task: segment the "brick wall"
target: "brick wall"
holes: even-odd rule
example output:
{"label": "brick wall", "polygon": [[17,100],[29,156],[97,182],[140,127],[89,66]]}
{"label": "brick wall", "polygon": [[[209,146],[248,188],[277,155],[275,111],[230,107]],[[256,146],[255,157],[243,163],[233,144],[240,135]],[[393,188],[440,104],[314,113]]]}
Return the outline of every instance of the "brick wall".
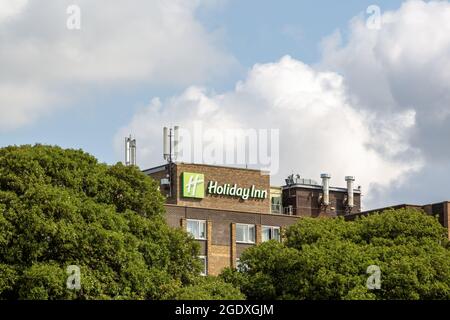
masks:
{"label": "brick wall", "polygon": [[236,246],[236,225],[235,223],[231,223],[230,226],[231,230],[230,245],[230,257],[229,266],[232,268],[236,268],[237,251]]}
{"label": "brick wall", "polygon": [[[177,193],[176,205],[203,208],[232,210],[248,212],[265,213],[270,213],[270,179],[269,175],[265,175],[260,171],[235,168],[230,168],[215,166],[188,164],[177,164],[175,167],[175,178],[174,182]],[[191,172],[205,174],[205,189],[209,181],[218,181],[219,185],[225,184],[238,185],[238,187],[248,188],[253,185],[258,189],[262,189],[267,190],[267,198],[263,200],[259,199],[254,199],[242,200],[236,197],[224,196],[218,196],[205,194],[205,199],[182,198],[181,176],[183,172]]]}
{"label": "brick wall", "polygon": [[[326,207],[321,206],[320,200],[323,195],[322,189],[318,188],[317,189],[309,188],[294,187],[290,189],[285,189],[283,193],[283,206],[287,206],[292,205],[294,209],[294,214],[303,217],[317,217],[322,216],[333,217],[347,214],[346,207],[347,191],[340,191],[330,190],[329,195],[330,201],[330,205]],[[351,213],[356,213],[360,212],[361,206],[361,194],[354,192],[354,206]]]}
{"label": "brick wall", "polygon": [[223,269],[230,266],[230,246],[222,246],[212,245],[210,254],[208,254],[208,275],[219,275]]}
{"label": "brick wall", "polygon": [[236,267],[236,259],[239,258],[243,251],[254,245],[236,243],[236,223],[251,224],[256,225],[256,244],[262,241],[262,225],[285,227],[292,225],[298,221],[298,217],[267,214],[263,214],[222,210],[206,209],[176,206],[167,204],[166,207],[166,219],[169,225],[173,227],[181,227],[186,230],[186,219],[203,220],[207,222],[207,241],[198,241],[200,244],[200,255],[207,255],[208,269],[208,274],[213,275],[217,275],[226,267]]}

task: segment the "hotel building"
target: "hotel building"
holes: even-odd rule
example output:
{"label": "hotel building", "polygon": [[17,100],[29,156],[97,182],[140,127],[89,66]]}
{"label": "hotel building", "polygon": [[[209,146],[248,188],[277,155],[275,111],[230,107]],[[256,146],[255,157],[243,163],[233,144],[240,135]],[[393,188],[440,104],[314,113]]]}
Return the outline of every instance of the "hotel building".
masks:
{"label": "hotel building", "polygon": [[[325,173],[320,176],[321,182],[292,175],[287,178],[283,186],[270,186],[270,172],[257,170],[211,165],[183,163],[173,161],[178,152],[178,126],[172,130],[165,127],[163,131],[163,154],[167,164],[142,171],[147,175],[159,182],[161,193],[166,196],[166,218],[170,226],[182,228],[189,232],[200,245],[200,257],[204,263],[203,275],[217,275],[226,267],[236,267],[239,263],[240,256],[245,249],[265,241],[272,240],[281,241],[283,229],[295,223],[300,219],[306,217],[337,217],[341,216],[350,221],[357,217],[383,211],[390,208],[413,208],[438,217],[440,223],[447,229],[450,239],[450,220],[449,216],[450,202],[445,202],[427,205],[401,205],[363,212],[361,212],[361,187],[354,188],[355,178],[351,176],[345,177],[346,188],[330,186],[331,176]],[[126,165],[136,165],[136,141],[130,137],[125,139]]]}
{"label": "hotel building", "polygon": [[167,197],[166,206],[166,218],[170,226],[184,228],[200,243],[201,257],[204,263],[204,274],[217,275],[226,267],[236,267],[239,262],[239,257],[244,250],[261,242],[273,239],[281,241],[282,229],[295,223],[302,217],[334,217],[361,213],[361,190],[353,188],[354,177],[347,177],[347,188],[330,187],[329,182],[331,177],[326,174],[322,175],[322,184],[310,179],[303,179],[298,176],[290,176],[283,187],[271,187],[269,172],[257,170],[207,165],[171,162],[165,165],[145,170],[146,174],[159,182],[161,192]]}

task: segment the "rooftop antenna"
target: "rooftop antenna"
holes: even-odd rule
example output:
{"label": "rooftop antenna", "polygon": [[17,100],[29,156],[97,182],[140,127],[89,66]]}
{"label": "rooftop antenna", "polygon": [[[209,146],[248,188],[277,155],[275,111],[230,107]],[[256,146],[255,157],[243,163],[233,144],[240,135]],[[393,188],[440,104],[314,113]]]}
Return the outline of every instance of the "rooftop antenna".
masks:
{"label": "rooftop antenna", "polygon": [[132,139],[132,138],[131,134],[130,136],[125,138],[125,165],[128,166],[135,166],[137,165],[136,148],[137,148],[136,139]]}
{"label": "rooftop antenna", "polygon": [[169,179],[169,197],[172,197],[172,193],[173,186],[172,181],[173,161],[177,159],[179,154],[179,126],[174,126],[173,128],[163,127],[163,158],[167,161],[168,165],[168,174],[167,178]]}

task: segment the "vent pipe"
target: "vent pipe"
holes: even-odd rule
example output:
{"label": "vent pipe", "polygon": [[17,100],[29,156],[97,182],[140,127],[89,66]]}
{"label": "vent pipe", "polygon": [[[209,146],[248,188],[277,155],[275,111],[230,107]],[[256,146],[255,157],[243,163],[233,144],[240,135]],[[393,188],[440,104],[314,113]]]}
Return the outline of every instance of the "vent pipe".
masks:
{"label": "vent pipe", "polygon": [[354,201],[353,184],[355,180],[356,179],[352,176],[346,176],[345,179],[347,183],[347,185],[348,199],[347,204],[349,208],[353,208],[354,206]]}
{"label": "vent pipe", "polygon": [[330,204],[329,195],[329,180],[331,179],[331,175],[327,174],[321,174],[323,191],[323,203],[326,207],[327,206]]}

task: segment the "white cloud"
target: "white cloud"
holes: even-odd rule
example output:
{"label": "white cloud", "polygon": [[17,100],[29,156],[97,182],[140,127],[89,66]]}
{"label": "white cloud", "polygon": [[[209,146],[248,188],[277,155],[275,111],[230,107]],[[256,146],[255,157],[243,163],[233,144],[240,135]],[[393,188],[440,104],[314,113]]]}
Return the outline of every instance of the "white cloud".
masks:
{"label": "white cloud", "polygon": [[61,101],[59,97],[53,96],[45,89],[29,84],[23,84],[19,86],[15,85],[0,85],[0,132],[14,129],[19,126],[23,126],[31,123],[39,117],[50,111],[49,106],[53,105],[57,102]]}
{"label": "white cloud", "polygon": [[[450,185],[441,169],[434,169],[445,167],[450,159],[450,147],[448,140],[450,133],[450,3],[446,1],[433,1],[427,2],[415,0],[406,2],[396,11],[385,12],[382,16],[382,25],[380,30],[370,30],[366,28],[364,17],[358,16],[351,21],[348,40],[343,44],[339,30],[324,41],[324,51],[320,69],[338,71],[345,79],[352,99],[359,108],[375,115],[371,125],[376,132],[380,132],[379,125],[390,121],[401,125],[405,120],[398,119],[398,115],[409,114],[411,120],[414,114],[415,125],[406,144],[419,151],[425,159],[425,164],[420,174],[412,174],[393,184],[391,188],[378,188],[378,192],[369,201],[377,205],[386,203],[423,201],[423,194],[428,194],[430,201],[437,201],[430,193],[430,185],[421,181],[434,181],[434,185],[449,189]],[[383,157],[391,157],[392,145],[378,146]],[[405,187],[412,191],[409,196],[402,191]],[[396,156],[409,156],[409,153],[401,153]]]}
{"label": "white cloud", "polygon": [[[293,170],[313,179],[325,170],[333,174],[333,184],[341,185],[346,174],[355,174],[367,193],[375,185],[377,193],[369,193],[365,203],[368,207],[383,205],[388,198],[399,202],[404,195],[397,192],[405,181],[418,187],[417,177],[426,181],[435,181],[441,191],[449,188],[447,165],[450,159],[450,147],[447,140],[450,133],[450,4],[446,1],[407,1],[398,10],[383,13],[381,30],[368,30],[362,16],[351,19],[348,40],[343,41],[339,30],[325,41],[322,61],[313,68],[287,56],[277,62],[254,66],[245,79],[237,84],[234,91],[218,93],[196,86],[192,86],[181,94],[165,101],[154,99],[148,107],[143,109],[116,135],[117,150],[122,150],[122,137],[131,132],[138,136],[140,164],[146,166],[161,163],[161,125],[179,124],[189,129],[198,118],[205,121],[205,128],[279,128],[281,136],[281,172],[273,181],[278,181]],[[195,18],[196,8],[204,5],[204,1],[155,1],[135,0],[127,3],[81,0],[75,1],[82,11],[81,31],[66,30],[66,7],[74,1],[50,1],[2,0],[0,6],[0,130],[9,130],[30,123],[65,101],[77,98],[71,87],[78,93],[93,87],[112,88],[154,84],[179,85],[196,85],[227,72],[235,63],[232,57],[221,49],[217,34],[207,32]],[[429,185],[411,189],[415,195],[428,191]],[[385,187],[395,182],[391,194]],[[419,175],[411,175],[422,168]]]}
{"label": "white cloud", "polygon": [[[142,164],[148,165],[160,163],[160,125],[173,123],[190,126],[194,118],[209,117],[208,126],[215,127],[225,126],[281,128],[281,173],[275,180],[296,170],[304,176],[317,177],[320,172],[328,171],[336,178],[334,184],[339,184],[345,174],[356,175],[366,194],[364,201],[366,209],[401,202],[430,202],[439,200],[450,187],[447,170],[450,157],[450,90],[450,5],[448,1],[414,1],[406,1],[398,10],[383,13],[381,30],[368,30],[363,14],[350,21],[348,38],[344,41],[339,30],[323,41],[323,56],[320,62],[313,68],[287,57],[276,63],[255,66],[244,81],[238,83],[234,91],[217,94],[204,89],[192,88],[178,97],[149,107],[137,115],[131,123],[120,132],[119,136],[133,131],[147,149],[142,155]],[[152,133],[156,137],[148,138],[142,129],[149,121],[158,130]],[[430,184],[439,189],[430,194]]]}
{"label": "white cloud", "polygon": [[[410,130],[414,125],[414,114],[408,111],[397,115],[397,121],[380,123],[377,130],[383,134],[374,135],[371,126],[373,115],[367,112],[358,111],[357,107],[351,104],[343,78],[336,73],[328,72],[319,72],[301,62],[287,56],[275,63],[255,65],[245,80],[238,83],[234,91],[222,93],[214,93],[198,87],[191,87],[180,95],[163,102],[155,98],[150,105],[136,114],[129,125],[121,129],[116,138],[116,147],[118,152],[123,149],[123,137],[130,133],[136,136],[139,146],[139,162],[142,167],[161,164],[161,129],[163,125],[177,124],[185,128],[192,128],[195,121],[202,120],[205,130],[209,128],[220,129],[233,128],[280,129],[280,173],[272,178],[274,183],[280,183],[291,171],[298,172],[303,176],[317,179],[322,172],[332,173],[334,185],[345,185],[344,175],[355,175],[367,192],[372,182],[384,186],[411,170],[416,170],[421,166],[420,156],[410,149],[406,141]],[[391,153],[390,158],[377,148],[380,145],[387,146]],[[404,152],[412,152],[415,156],[405,159],[395,159]]]}
{"label": "white cloud", "polygon": [[0,3],[0,22],[3,20],[12,18],[22,11],[24,9],[28,2],[28,0],[2,0]]}
{"label": "white cloud", "polygon": [[[39,96],[59,95],[69,100],[77,98],[71,87],[88,90],[92,87],[100,86],[104,89],[111,87],[117,88],[138,85],[176,85],[183,86],[207,81],[227,73],[235,64],[234,59],[220,48],[220,39],[216,34],[206,31],[195,17],[195,12],[202,1],[154,1],[136,0],[125,2],[78,0],[74,2],[81,8],[81,30],[67,30],[66,25],[67,14],[65,9],[75,1],[64,1],[42,0],[38,1],[23,2],[23,6],[15,6],[20,2],[2,1],[0,9],[7,9],[8,16],[14,14],[14,19],[0,19],[0,86],[20,88],[23,83],[33,83],[35,88],[40,88]],[[45,107],[32,103],[31,94],[27,103],[14,104],[14,99],[8,101],[0,97],[0,117],[3,118],[13,111],[19,119],[27,117],[29,110],[38,117],[41,110],[52,108],[49,104]],[[19,126],[27,122],[20,121],[11,124],[11,128]],[[22,92],[26,94],[25,85]]]}

